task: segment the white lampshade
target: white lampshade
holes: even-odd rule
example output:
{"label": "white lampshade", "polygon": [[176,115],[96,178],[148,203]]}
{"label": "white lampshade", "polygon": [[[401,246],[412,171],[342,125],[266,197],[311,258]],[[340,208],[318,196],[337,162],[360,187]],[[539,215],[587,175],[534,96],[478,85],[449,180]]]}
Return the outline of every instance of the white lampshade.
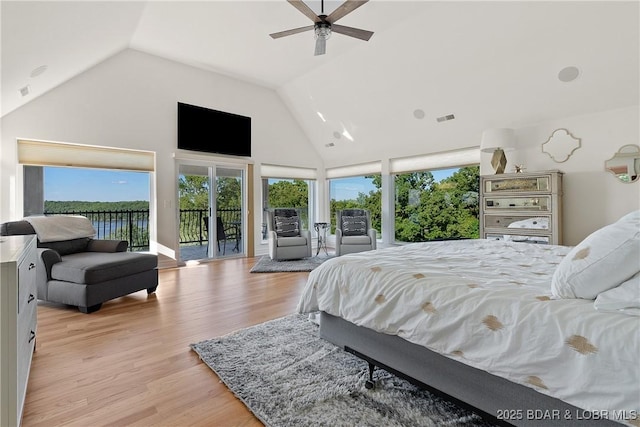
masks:
{"label": "white lampshade", "polygon": [[515,134],[513,129],[505,128],[495,128],[493,129],[488,129],[483,131],[480,149],[483,152],[493,153],[497,149],[501,149],[506,152],[515,150]]}

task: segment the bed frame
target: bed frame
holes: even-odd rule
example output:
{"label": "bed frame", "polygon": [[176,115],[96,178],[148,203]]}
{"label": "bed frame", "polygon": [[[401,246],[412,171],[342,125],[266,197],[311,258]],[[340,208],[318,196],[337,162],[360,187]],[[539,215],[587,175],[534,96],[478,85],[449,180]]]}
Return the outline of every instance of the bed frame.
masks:
{"label": "bed frame", "polygon": [[[320,318],[320,336],[326,340],[367,361],[370,369],[370,379],[374,367],[379,367],[405,379],[465,408],[469,409],[491,422],[501,425],[530,426],[564,426],[568,425],[591,426],[621,426],[618,423],[605,419],[557,399],[538,392],[531,388],[523,386],[441,355],[396,336],[384,334],[351,323],[341,318],[322,312]],[[374,385],[370,382],[367,387]]]}

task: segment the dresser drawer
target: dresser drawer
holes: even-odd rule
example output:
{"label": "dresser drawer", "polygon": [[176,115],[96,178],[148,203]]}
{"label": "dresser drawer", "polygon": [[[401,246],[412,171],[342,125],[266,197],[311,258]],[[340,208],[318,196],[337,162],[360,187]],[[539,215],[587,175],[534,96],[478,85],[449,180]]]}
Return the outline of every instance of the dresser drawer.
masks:
{"label": "dresser drawer", "polygon": [[37,305],[35,302],[26,306],[24,310],[18,317],[17,346],[17,385],[18,411],[22,412],[30,368],[32,355],[35,347],[37,328]]}
{"label": "dresser drawer", "polygon": [[534,215],[528,216],[513,216],[488,214],[484,216],[484,228],[503,228],[529,230],[551,230],[552,228],[550,216],[538,216]]}
{"label": "dresser drawer", "polygon": [[523,243],[550,244],[550,236],[532,235],[518,235],[494,233],[485,233],[485,239],[491,240],[508,241]]}
{"label": "dresser drawer", "polygon": [[20,313],[24,310],[26,306],[31,304],[36,305],[37,303],[36,266],[36,254],[35,247],[30,247],[25,257],[23,262],[21,262],[18,268],[18,313]]}
{"label": "dresser drawer", "polygon": [[489,178],[485,178],[484,183],[484,192],[493,194],[498,193],[523,192],[549,192],[552,190],[550,176],[521,177]]}
{"label": "dresser drawer", "polygon": [[486,196],[483,201],[485,212],[493,210],[507,210],[528,211],[551,212],[551,196],[538,196],[534,197],[528,196],[498,197]]}

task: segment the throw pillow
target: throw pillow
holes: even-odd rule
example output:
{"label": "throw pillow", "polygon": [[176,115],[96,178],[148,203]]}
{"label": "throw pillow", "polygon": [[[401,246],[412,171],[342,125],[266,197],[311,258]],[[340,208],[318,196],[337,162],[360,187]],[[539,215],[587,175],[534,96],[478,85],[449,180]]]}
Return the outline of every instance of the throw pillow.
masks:
{"label": "throw pillow", "polygon": [[342,228],[344,236],[352,236],[367,235],[367,221],[366,216],[342,216]]}
{"label": "throw pillow", "polygon": [[294,237],[300,235],[299,224],[299,217],[297,216],[284,217],[280,216],[274,216],[275,224],[275,230],[278,237]]}
{"label": "throw pillow", "polygon": [[617,222],[599,229],[590,235],[570,251],[557,267],[552,278],[551,290],[553,295],[560,298],[573,298],[594,299],[601,293],[616,287],[640,271],[640,217],[633,217],[625,216],[625,220]]}
{"label": "throw pillow", "polygon": [[617,287],[609,290],[598,295],[594,303],[594,307],[599,311],[612,312],[617,312],[631,315],[640,316],[640,272]]}

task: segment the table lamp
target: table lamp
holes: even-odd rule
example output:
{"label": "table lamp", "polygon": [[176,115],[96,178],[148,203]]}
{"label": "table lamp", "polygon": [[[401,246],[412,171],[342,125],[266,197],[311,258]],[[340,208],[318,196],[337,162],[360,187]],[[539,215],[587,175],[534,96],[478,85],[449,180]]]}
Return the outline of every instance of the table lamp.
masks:
{"label": "table lamp", "polygon": [[481,152],[493,153],[491,164],[496,174],[500,174],[504,173],[505,168],[507,161],[505,154],[505,151],[510,151],[515,150],[515,135],[513,129],[503,128],[497,128],[495,129],[488,129],[483,132],[480,148]]}

